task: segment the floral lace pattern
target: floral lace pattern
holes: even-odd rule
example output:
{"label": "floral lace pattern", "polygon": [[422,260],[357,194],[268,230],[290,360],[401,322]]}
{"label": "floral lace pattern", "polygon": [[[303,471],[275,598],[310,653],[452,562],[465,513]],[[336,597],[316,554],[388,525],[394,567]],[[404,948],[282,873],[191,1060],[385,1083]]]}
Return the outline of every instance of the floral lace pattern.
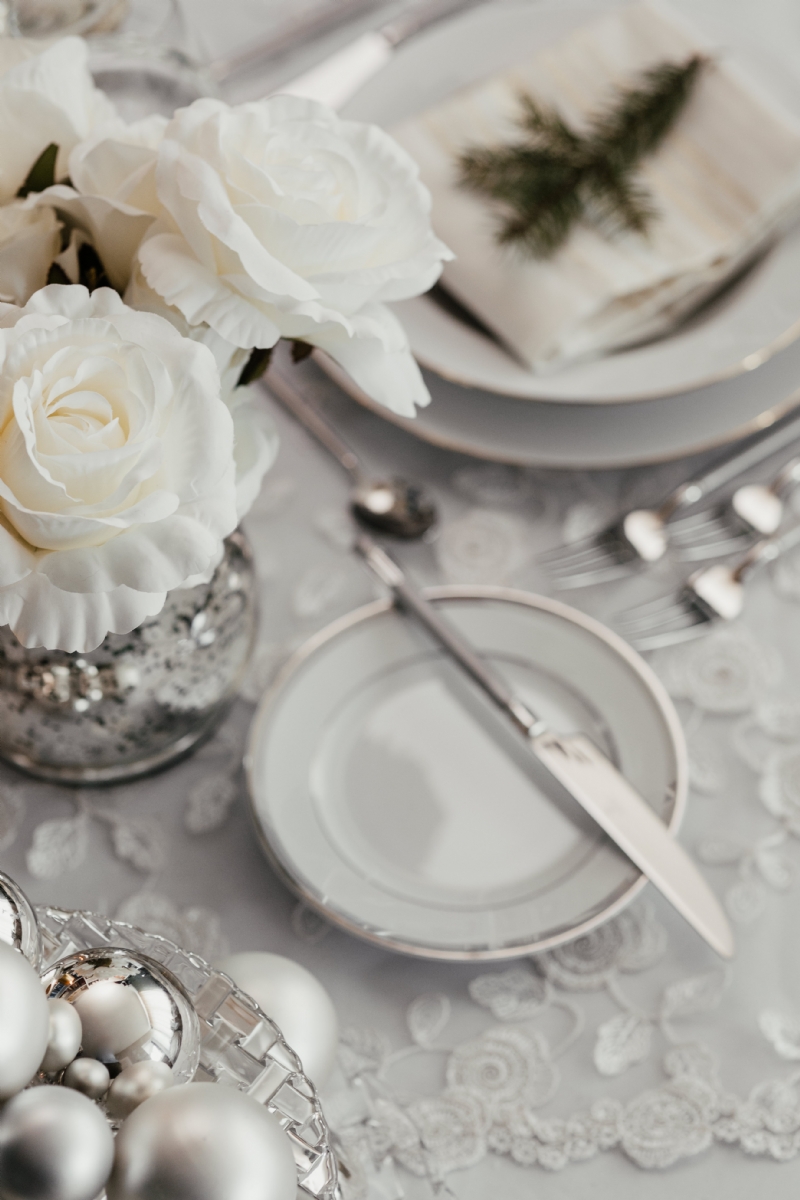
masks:
{"label": "floral lace pattern", "polygon": [[[519,1165],[557,1171],[601,1153],[621,1153],[642,1169],[663,1169],[706,1152],[714,1143],[781,1162],[800,1155],[800,1068],[763,1080],[741,1094],[735,1090],[735,1063],[724,1071],[712,1046],[697,1036],[698,1023],[723,1008],[734,970],[725,966],[666,980],[649,1006],[631,996],[626,980],[663,971],[669,948],[669,936],[648,902],[640,902],[591,933],[518,966],[479,974],[466,988],[474,1009],[483,1010],[487,1023],[480,1035],[454,1044],[447,1040],[454,1023],[448,996],[421,996],[407,1013],[411,1044],[393,1051],[381,1038],[350,1030],[343,1036],[341,1062],[348,1086],[334,1098],[333,1123],[347,1151],[360,1165],[347,1194],[355,1199],[404,1194],[393,1173],[398,1167],[427,1179],[435,1194],[450,1195],[447,1178],[491,1155],[506,1156]],[[794,844],[800,837],[800,702],[782,690],[781,660],[747,634],[734,628],[713,632],[697,644],[654,655],[654,664],[681,708],[689,737],[693,792],[700,798],[724,795],[732,769],[750,773],[748,816],[766,828],[756,837],[737,833],[737,822],[702,834],[693,847],[717,884],[721,879],[725,904],[735,925],[750,926],[766,913],[770,896],[791,890],[798,865]],[[610,1092],[566,1116],[559,1101],[569,1069],[569,1048],[592,1039],[591,1059],[597,1080],[631,1076],[646,1063],[659,1068],[662,1081],[625,1099]],[[800,1013],[767,1006],[754,1018],[752,1033],[788,1064],[800,1064]],[[416,1055],[444,1058],[444,1086],[438,1095],[410,1098],[396,1079],[404,1059]],[[617,1011],[588,1027],[582,997],[603,994]],[[547,1018],[558,1010],[567,1033],[555,1042]],[[728,749],[707,731],[727,730]]]}
{"label": "floral lace pattern", "polygon": [[[406,1011],[407,1038],[389,1037],[365,1023],[342,1032],[339,1075],[323,1100],[346,1169],[345,1200],[395,1200],[421,1186],[442,1199],[458,1193],[457,1174],[493,1158],[538,1171],[560,1171],[602,1154],[621,1156],[642,1169],[661,1170],[719,1147],[780,1162],[800,1156],[800,998],[753,987],[749,1005],[731,1014],[749,958],[727,970],[699,951],[692,969],[686,966],[663,908],[641,901],[590,934],[528,961],[483,969],[446,992],[423,987]],[[690,748],[692,799],[685,839],[723,899],[747,949],[792,900],[800,857],[800,700],[783,677],[782,655],[748,631],[733,625],[652,657],[652,663],[676,701]],[[32,785],[10,775],[0,778],[0,850],[13,849],[34,880],[54,885],[88,870],[97,857],[126,871],[133,881],[110,907],[116,917],[151,929],[213,961],[241,942],[197,881],[196,896],[176,900],[170,874],[171,850],[181,838],[206,866],[235,829],[243,791],[241,767],[245,721],[230,722],[192,759],[166,807],[141,813],[134,796],[107,791],[60,792],[58,809],[41,813]],[[442,528],[411,560],[422,579],[540,586],[535,554],[545,546],[534,523],[546,515],[552,541],[573,540],[605,525],[617,502],[591,482],[509,468],[466,464],[452,471]],[[273,473],[249,517],[264,621],[242,698],[254,704],[292,650],[314,629],[374,595],[363,571],[349,560],[349,520],[313,499],[302,520],[312,553],[277,552],[272,537],[278,519],[297,518],[304,489],[285,474]],[[289,900],[281,917],[290,946],[309,963],[333,960],[331,927],[315,912]],[[747,1076],[714,1037],[718,1029],[740,1032],[757,1051],[758,1069]],[[785,605],[799,598],[787,567],[779,592]]]}

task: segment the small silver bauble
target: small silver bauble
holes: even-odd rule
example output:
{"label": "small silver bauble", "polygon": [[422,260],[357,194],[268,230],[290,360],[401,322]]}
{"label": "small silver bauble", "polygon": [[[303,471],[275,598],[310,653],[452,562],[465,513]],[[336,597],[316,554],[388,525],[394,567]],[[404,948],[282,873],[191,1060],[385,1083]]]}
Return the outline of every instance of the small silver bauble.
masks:
{"label": "small silver bauble", "polygon": [[190,1000],[179,981],[165,968],[153,960],[126,949],[104,948],[73,954],[58,962],[42,976],[48,998],[66,1000],[77,1009],[83,1027],[82,1056],[98,1059],[108,1067],[112,1078],[134,1063],[148,1061],[165,1063],[172,1068],[175,1083],[183,1083],[193,1078],[198,1065],[200,1044],[198,1019]]}
{"label": "small silver bauble", "polygon": [[295,1200],[297,1189],[296,1165],[288,1136],[266,1108],[247,1095],[218,1084],[191,1084],[162,1092],[137,1108],[122,1126],[117,1136],[114,1170],[107,1184],[108,1200],[148,1200],[159,1195],[174,1200]]}
{"label": "small silver bauble", "polygon": [[0,872],[0,940],[18,950],[38,969],[41,956],[41,944],[38,924],[33,908],[24,893],[10,877]]}
{"label": "small silver bauble", "polygon": [[49,1032],[47,1048],[40,1068],[46,1075],[55,1074],[61,1071],[71,1063],[78,1053],[82,1040],[82,1024],[76,1008],[65,1000],[53,999],[48,1002],[49,1024]]}
{"label": "small silver bauble", "polygon": [[90,1099],[95,1100],[102,1098],[108,1090],[111,1082],[108,1068],[98,1060],[84,1057],[80,1057],[71,1062],[64,1074],[62,1084],[81,1093]]}
{"label": "small silver bauble", "polygon": [[24,956],[5,942],[0,941],[0,1101],[12,1096],[26,1086],[38,1070],[47,1047],[49,1032],[49,1013],[44,991],[36,970]]}
{"label": "small silver bauble", "polygon": [[103,1113],[92,1101],[72,1090],[56,1086],[41,1086],[22,1092],[7,1103],[0,1115],[0,1193],[5,1200],[94,1200],[107,1180],[114,1159],[114,1139]]}
{"label": "small silver bauble", "polygon": [[112,1083],[107,1100],[107,1110],[113,1120],[124,1120],[142,1103],[162,1091],[172,1086],[174,1081],[172,1071],[166,1063],[148,1061],[135,1063],[125,1068]]}

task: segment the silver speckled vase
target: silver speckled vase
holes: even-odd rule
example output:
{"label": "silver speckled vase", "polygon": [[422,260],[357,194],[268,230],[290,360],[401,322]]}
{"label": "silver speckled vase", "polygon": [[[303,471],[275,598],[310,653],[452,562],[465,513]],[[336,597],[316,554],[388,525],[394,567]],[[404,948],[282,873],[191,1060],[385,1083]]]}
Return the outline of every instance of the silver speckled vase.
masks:
{"label": "silver speckled vase", "polygon": [[110,634],[97,649],[87,654],[23,648],[8,627],[0,627],[0,757],[29,773],[58,783],[80,785],[122,782],[162,768],[186,754],[214,730],[237,693],[248,664],[257,626],[255,579],[251,551],[242,533],[227,538],[223,558],[210,583],[170,592],[162,612],[128,634]]}

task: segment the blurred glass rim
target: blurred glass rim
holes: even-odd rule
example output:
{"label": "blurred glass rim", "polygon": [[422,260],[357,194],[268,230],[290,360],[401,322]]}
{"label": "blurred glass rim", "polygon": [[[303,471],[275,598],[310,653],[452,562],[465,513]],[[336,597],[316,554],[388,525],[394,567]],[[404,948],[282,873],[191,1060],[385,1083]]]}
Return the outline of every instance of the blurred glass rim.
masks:
{"label": "blurred glass rim", "polygon": [[[128,0],[50,0],[6,0],[7,33],[13,36],[36,37],[48,37],[82,35],[97,31],[109,32],[121,23],[128,11]],[[77,8],[79,12],[78,16],[73,16]]]}
{"label": "blurred glass rim", "polygon": [[142,72],[197,83],[199,94],[207,95],[216,93],[216,86],[212,78],[203,66],[190,56],[177,48],[166,44],[157,44],[134,35],[94,36],[88,41],[89,51],[89,68],[93,75],[120,72]]}

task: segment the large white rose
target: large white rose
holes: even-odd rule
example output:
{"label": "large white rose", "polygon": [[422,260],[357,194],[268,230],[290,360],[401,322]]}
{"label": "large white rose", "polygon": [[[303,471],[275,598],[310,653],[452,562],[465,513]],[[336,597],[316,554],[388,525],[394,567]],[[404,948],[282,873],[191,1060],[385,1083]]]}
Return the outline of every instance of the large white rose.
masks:
{"label": "large white rose", "polygon": [[110,632],[125,633],[162,609],[167,591],[212,570],[221,556],[223,539],[237,524],[232,417],[220,396],[219,375],[209,349],[183,337],[169,323],[156,315],[132,311],[109,289],[51,286],[36,294],[23,309],[0,305],[0,624],[8,623],[24,645],[89,652]]}
{"label": "large white rose", "polygon": [[122,293],[128,284],[139,244],[160,211],[155,174],[157,151],[167,125],[166,118],[156,115],[128,125],[121,121],[108,125],[74,148],[69,157],[70,185],[58,184],[41,193],[37,203],[52,206],[70,227],[80,230],[96,248],[113,286]]}
{"label": "large white rose", "polygon": [[269,348],[282,336],[323,346],[353,377],[362,388],[394,410],[408,415],[430,399],[400,326],[384,304],[424,292],[435,282],[450,251],[433,235],[429,222],[430,196],[420,182],[416,165],[389,135],[373,126],[343,120],[322,105],[286,95],[233,108],[206,98],[178,112],[168,126],[158,152],[157,191],[167,217],[153,225],[138,252],[146,282],[193,325],[207,324],[228,341],[242,348]]}
{"label": "large white rose", "polygon": [[85,41],[70,36],[47,46],[36,40],[0,37],[0,203],[5,203],[16,195],[33,165],[52,142],[60,147],[56,167],[56,179],[66,175],[69,155],[73,148],[100,126],[116,117],[114,106],[94,84],[87,67],[88,53]]}
{"label": "large white rose", "polygon": [[167,319],[181,334],[206,346],[213,354],[220,376],[222,398],[228,407],[234,422],[234,453],[236,465],[237,513],[240,519],[248,512],[258,494],[264,475],[274,461],[278,450],[278,434],[262,403],[255,401],[249,388],[236,388],[250,353],[229,343],[207,325],[190,327],[180,312],[169,306],[145,283],[137,266],[125,293],[125,302],[137,310],[154,313]]}
{"label": "large white rose", "polygon": [[32,197],[0,206],[0,301],[21,305],[46,284],[49,268],[60,251],[61,227],[53,211],[45,207],[35,207]]}

